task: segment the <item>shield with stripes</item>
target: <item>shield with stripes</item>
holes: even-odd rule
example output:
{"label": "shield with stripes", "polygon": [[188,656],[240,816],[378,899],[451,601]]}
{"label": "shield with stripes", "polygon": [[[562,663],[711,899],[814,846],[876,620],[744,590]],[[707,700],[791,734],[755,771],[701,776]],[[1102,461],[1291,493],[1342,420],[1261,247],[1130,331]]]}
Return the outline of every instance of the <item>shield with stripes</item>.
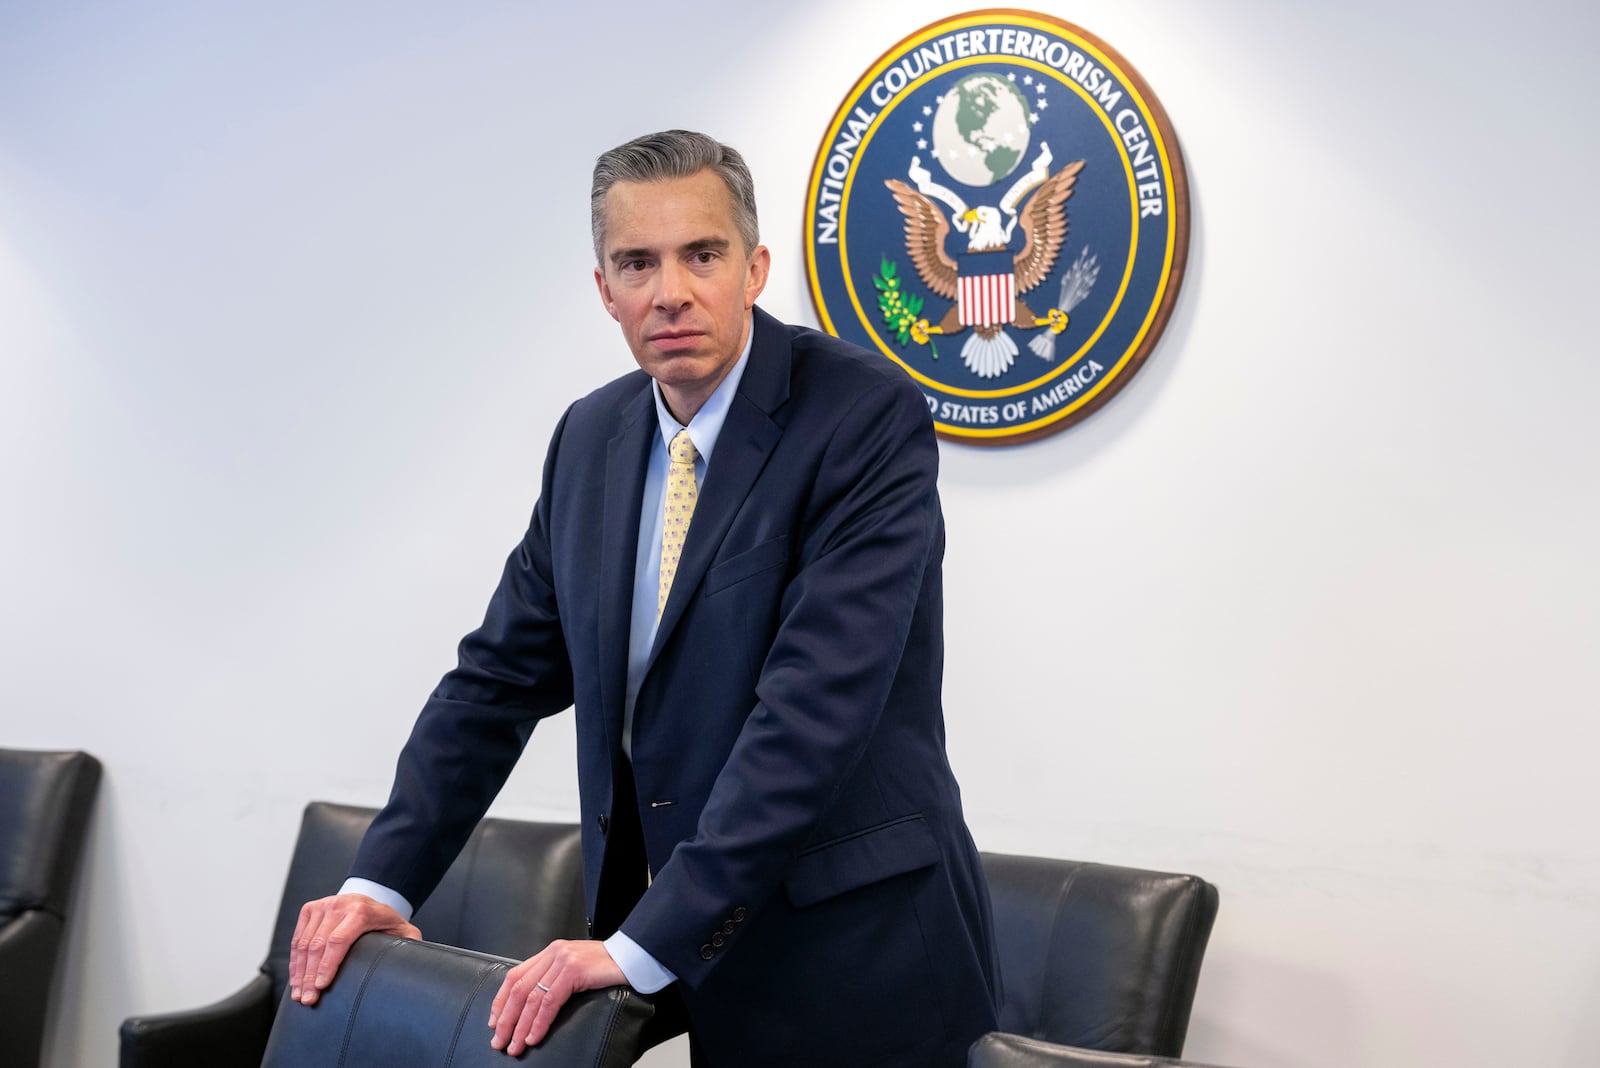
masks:
{"label": "shield with stripes", "polygon": [[961,325],[969,327],[1006,325],[1012,322],[1015,314],[1016,293],[1013,254],[1002,248],[994,251],[969,252],[958,257],[958,317]]}

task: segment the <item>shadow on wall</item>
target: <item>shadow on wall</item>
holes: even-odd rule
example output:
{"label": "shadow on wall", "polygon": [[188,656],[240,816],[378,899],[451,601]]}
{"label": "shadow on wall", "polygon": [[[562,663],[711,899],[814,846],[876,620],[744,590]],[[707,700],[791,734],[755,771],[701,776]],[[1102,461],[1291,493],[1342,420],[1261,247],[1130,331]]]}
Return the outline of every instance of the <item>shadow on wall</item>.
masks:
{"label": "shadow on wall", "polygon": [[[1190,222],[1189,246],[1178,298],[1163,332],[1141,368],[1129,382],[1100,409],[1080,422],[1033,442],[990,448],[943,442],[941,452],[941,478],[957,483],[977,482],[986,488],[1002,489],[1036,487],[1042,479],[1057,476],[1104,452],[1110,442],[1138,429],[1147,421],[1156,400],[1167,388],[1179,361],[1194,357],[1192,336],[1197,309],[1201,304],[1203,258],[1205,250],[1201,185],[1192,172],[1188,173]],[[992,463],[996,451],[1006,452],[1005,463]],[[976,466],[966,461],[969,456],[983,462]]]}
{"label": "shadow on wall", "polygon": [[1586,997],[1580,1001],[1589,1007],[1577,1013],[1579,1024],[1567,1045],[1567,1051],[1561,1063],[1562,1068],[1593,1068],[1600,1045],[1600,965],[1597,965]]}
{"label": "shadow on wall", "polygon": [[[1276,1068],[1305,1068],[1314,1064],[1355,1065],[1369,1063],[1358,1040],[1363,1031],[1354,1018],[1360,1005],[1347,983],[1333,973],[1297,967],[1287,958],[1242,954],[1223,941],[1213,943],[1203,968],[1184,1052],[1186,1058],[1207,1063],[1225,1055],[1228,1063]],[[1241,1007],[1271,1005],[1270,1019],[1252,1021]],[[1286,1047],[1279,1040],[1294,1035],[1294,1042]],[[1261,991],[1271,991],[1270,997],[1262,998]]]}

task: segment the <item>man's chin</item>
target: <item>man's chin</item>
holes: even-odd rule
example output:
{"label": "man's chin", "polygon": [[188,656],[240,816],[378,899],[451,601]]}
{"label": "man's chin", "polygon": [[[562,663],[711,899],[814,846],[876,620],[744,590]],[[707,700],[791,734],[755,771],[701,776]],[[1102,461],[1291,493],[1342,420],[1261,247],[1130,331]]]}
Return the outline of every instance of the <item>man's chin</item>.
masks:
{"label": "man's chin", "polygon": [[640,365],[653,377],[664,384],[675,384],[694,381],[714,372],[717,361],[714,356],[701,350],[667,351],[651,348]]}

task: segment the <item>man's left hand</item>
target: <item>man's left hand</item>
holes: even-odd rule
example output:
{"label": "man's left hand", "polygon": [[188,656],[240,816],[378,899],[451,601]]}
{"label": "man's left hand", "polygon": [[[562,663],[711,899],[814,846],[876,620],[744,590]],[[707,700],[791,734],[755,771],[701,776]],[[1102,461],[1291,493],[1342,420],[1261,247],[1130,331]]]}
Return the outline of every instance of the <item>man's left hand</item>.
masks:
{"label": "man's left hand", "polygon": [[489,1025],[494,1031],[491,1047],[515,1056],[543,1040],[562,1005],[576,992],[626,984],[627,979],[600,941],[557,941],[508,972],[492,1004]]}

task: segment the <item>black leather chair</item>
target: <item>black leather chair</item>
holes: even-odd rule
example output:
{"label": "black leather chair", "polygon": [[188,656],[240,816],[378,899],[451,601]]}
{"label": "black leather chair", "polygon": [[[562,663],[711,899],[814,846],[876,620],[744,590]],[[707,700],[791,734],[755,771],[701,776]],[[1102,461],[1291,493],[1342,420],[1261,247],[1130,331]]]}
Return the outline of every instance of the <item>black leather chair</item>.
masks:
{"label": "black leather chair", "polygon": [[47,1009],[89,818],[101,779],[101,763],[86,753],[0,749],[0,1064],[12,1068],[34,1068],[39,1063]]}
{"label": "black leather chair", "polygon": [[[581,889],[582,860],[577,825],[484,819],[435,892],[412,919],[427,938],[467,949],[524,960],[556,938],[583,938],[587,932]],[[265,963],[248,985],[222,1001],[188,1012],[128,1018],[121,1028],[121,1068],[259,1068],[287,983],[289,941],[302,903],[337,891],[375,810],[320,802],[307,805]]]}
{"label": "black leather chair", "polygon": [[1091,1050],[1171,1057],[1181,1056],[1201,963],[1219,903],[1216,888],[1198,877],[1081,862],[984,853],[983,862],[990,889],[1004,990],[998,1021],[1001,1032]]}
{"label": "black leather chair", "polygon": [[1021,1036],[995,1033],[984,1037],[974,1044],[969,1054],[968,1068],[1217,1068],[1192,1062],[1153,1056],[1088,1050],[1028,1039]]}
{"label": "black leather chair", "polygon": [[[356,942],[332,985],[311,1010],[287,1003],[279,1013],[261,1068],[506,1068],[508,1057],[490,1047],[487,1021],[493,999],[512,960],[388,935],[368,934]],[[580,993],[569,1000],[541,1045],[524,1052],[517,1061],[532,1068],[624,1068],[633,1064],[653,1008],[649,1000],[624,987]]]}

